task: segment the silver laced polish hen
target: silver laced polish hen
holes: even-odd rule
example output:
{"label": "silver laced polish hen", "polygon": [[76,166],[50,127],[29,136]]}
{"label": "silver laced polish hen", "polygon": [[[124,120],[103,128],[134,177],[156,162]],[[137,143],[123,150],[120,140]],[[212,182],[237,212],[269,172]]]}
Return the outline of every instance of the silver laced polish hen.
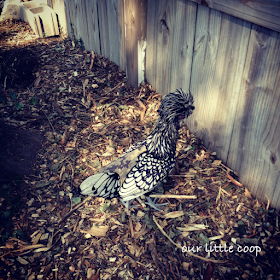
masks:
{"label": "silver laced polish hen", "polygon": [[[175,166],[175,161],[176,143],[179,135],[178,131],[182,126],[186,118],[191,115],[195,108],[193,105],[193,97],[190,92],[186,93],[177,89],[175,92],[167,94],[164,98],[158,110],[159,116],[150,135],[145,139],[133,145],[121,156],[116,160],[101,169],[98,174],[93,175],[84,180],[80,186],[81,192],[84,195],[97,196],[107,198],[120,197],[122,201],[128,209],[131,201],[136,198],[154,189],[159,182],[166,178]],[[150,206],[158,210],[149,197],[147,197]]]}

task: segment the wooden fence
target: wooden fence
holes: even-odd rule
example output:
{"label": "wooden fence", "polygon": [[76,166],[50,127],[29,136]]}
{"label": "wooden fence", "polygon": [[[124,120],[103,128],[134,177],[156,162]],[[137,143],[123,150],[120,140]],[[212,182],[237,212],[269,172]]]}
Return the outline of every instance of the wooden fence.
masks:
{"label": "wooden fence", "polygon": [[[276,1],[245,1],[231,0],[227,1],[215,0],[210,1],[166,0],[67,0],[49,0],[52,7],[57,11],[64,30],[71,38],[82,39],[86,48],[111,59],[127,72],[129,83],[136,85],[145,79],[160,93],[165,94],[181,87],[185,90],[190,89],[194,96],[196,110],[189,120],[188,125],[191,131],[204,141],[205,145],[212,151],[216,151],[219,158],[230,167],[239,173],[241,182],[250,189],[252,193],[262,200],[270,199],[272,206],[280,210],[280,32],[280,4]],[[210,2],[214,9],[197,4]],[[239,4],[239,8],[235,11],[232,6],[233,1]],[[229,3],[225,7],[219,3]],[[243,19],[249,18],[251,22]]]}

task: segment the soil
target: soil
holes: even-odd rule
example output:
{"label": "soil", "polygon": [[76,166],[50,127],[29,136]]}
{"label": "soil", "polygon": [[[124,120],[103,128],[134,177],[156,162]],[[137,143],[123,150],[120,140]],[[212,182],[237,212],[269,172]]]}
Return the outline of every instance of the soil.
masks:
{"label": "soil", "polygon": [[44,141],[44,137],[40,133],[18,128],[10,125],[5,124],[3,121],[0,121],[0,159],[1,157],[0,166],[0,184],[9,184],[14,178],[18,176],[23,177],[32,174],[38,151],[40,150]]}
{"label": "soil", "polygon": [[1,84],[3,84],[5,88],[10,88],[15,89],[19,88],[23,89],[31,85],[35,78],[35,73],[38,67],[38,60],[35,53],[27,49],[24,48],[20,49],[14,49],[1,52],[0,60],[1,70],[0,80]]}

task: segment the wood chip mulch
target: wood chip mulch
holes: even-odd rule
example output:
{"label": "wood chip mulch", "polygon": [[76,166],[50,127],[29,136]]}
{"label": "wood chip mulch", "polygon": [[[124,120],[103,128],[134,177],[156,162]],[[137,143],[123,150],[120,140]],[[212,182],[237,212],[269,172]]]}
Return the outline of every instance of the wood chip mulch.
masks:
{"label": "wood chip mulch", "polygon": [[[79,186],[82,181],[118,157],[132,144],[148,135],[156,119],[161,97],[149,84],[142,84],[137,90],[127,84],[125,73],[109,60],[81,48],[78,43],[61,37],[37,39],[27,24],[15,21],[7,21],[0,24],[1,51],[0,55],[1,69],[6,66],[5,75],[1,74],[0,97],[0,120],[13,127],[39,133],[46,139],[37,155],[33,173],[18,180],[11,180],[0,186],[1,243],[0,250],[0,279],[198,279],[279,279],[280,254],[279,215],[269,207],[269,202],[265,205],[252,197],[249,190],[239,182],[237,174],[225,165],[186,128],[181,129],[177,149],[177,169],[151,195],[159,197],[158,201],[167,204],[161,213],[145,205],[145,199],[136,200],[128,212],[118,199],[106,200],[102,198],[83,197],[79,192]],[[32,71],[22,71],[27,63]]]}

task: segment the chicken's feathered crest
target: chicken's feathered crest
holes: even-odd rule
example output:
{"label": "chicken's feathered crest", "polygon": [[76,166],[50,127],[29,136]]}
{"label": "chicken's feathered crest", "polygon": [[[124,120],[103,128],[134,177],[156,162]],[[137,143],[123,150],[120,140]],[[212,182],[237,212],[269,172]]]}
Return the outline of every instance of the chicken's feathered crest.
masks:
{"label": "chicken's feathered crest", "polygon": [[193,103],[193,97],[190,93],[186,93],[181,90],[183,89],[177,89],[175,92],[167,94],[164,98],[158,110],[159,116],[160,118],[168,124],[172,123],[172,122],[176,121],[176,117],[180,116],[183,117],[188,117],[192,112],[194,108]]}

